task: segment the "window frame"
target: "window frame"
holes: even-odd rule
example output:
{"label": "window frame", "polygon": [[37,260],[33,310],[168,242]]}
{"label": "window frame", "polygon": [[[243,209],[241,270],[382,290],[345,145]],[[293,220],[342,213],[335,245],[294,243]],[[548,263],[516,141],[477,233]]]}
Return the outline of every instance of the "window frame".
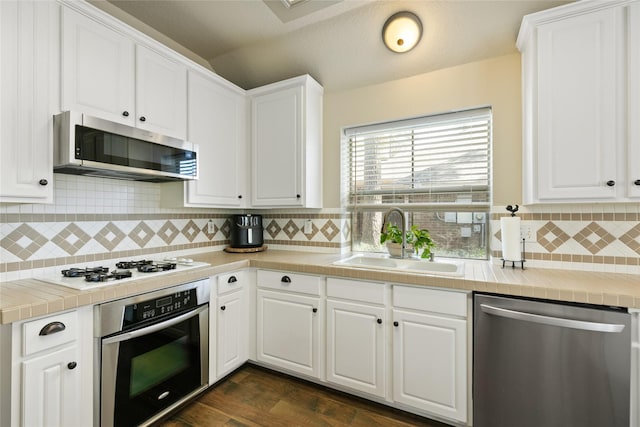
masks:
{"label": "window frame", "polygon": [[[493,143],[493,114],[491,106],[481,106],[462,110],[427,115],[405,119],[393,120],[359,126],[346,127],[342,129],[341,159],[342,187],[341,206],[352,214],[352,223],[351,244],[354,249],[355,226],[355,218],[358,212],[367,211],[383,212],[393,207],[398,207],[407,212],[410,221],[415,212],[434,212],[447,211],[484,213],[485,223],[481,231],[484,235],[480,248],[485,250],[484,260],[490,257],[489,232],[489,218],[492,201]],[[412,137],[411,148],[411,155],[407,156],[411,171],[411,188],[400,191],[386,189],[370,191],[353,192],[355,185],[352,180],[354,173],[351,136],[365,133],[369,135],[385,131],[392,132],[397,129],[406,130],[420,128],[433,124],[440,125],[451,122],[472,120],[475,119],[486,119],[486,175],[482,175],[486,180],[486,185],[475,188],[472,184],[466,188],[455,184],[450,189],[444,188],[434,191],[433,187],[425,188],[416,188],[416,160],[415,155],[417,142]],[[456,198],[447,202],[438,201],[418,202],[409,200],[428,194],[436,197],[447,193]],[[365,202],[367,196],[387,196],[391,201]],[[474,200],[474,190],[477,197],[480,193],[479,200]],[[475,214],[473,225],[475,230]]]}

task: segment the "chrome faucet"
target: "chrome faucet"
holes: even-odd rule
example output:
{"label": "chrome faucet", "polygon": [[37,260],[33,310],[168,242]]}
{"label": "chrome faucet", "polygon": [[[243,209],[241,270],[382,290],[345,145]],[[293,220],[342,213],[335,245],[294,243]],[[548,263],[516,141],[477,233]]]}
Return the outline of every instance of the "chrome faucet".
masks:
{"label": "chrome faucet", "polygon": [[392,213],[398,213],[401,217],[402,220],[401,223],[402,242],[401,247],[401,258],[406,258],[406,236],[407,222],[405,214],[400,208],[395,207],[390,209],[385,213],[382,226],[381,233],[385,233],[385,227],[388,221],[389,217]]}

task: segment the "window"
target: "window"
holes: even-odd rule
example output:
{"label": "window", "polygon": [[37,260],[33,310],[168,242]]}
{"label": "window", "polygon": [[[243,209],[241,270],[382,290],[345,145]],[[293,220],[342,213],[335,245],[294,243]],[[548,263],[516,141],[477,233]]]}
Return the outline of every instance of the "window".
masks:
{"label": "window", "polygon": [[491,187],[490,182],[491,108],[474,109],[344,129],[343,173],[345,190],[343,202],[352,213],[352,250],[357,251],[383,251],[379,238],[384,213],[391,207],[399,207],[408,214],[409,223],[429,230],[436,245],[434,252],[439,256],[487,259],[488,255],[488,220]]}

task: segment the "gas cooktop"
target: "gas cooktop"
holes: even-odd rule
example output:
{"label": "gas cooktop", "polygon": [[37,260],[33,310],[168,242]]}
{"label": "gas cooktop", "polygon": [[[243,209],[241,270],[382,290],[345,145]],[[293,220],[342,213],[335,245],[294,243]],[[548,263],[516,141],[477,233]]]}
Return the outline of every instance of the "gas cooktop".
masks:
{"label": "gas cooktop", "polygon": [[36,279],[45,282],[81,290],[97,288],[126,282],[144,277],[148,277],[165,273],[183,271],[200,267],[208,266],[208,263],[198,262],[185,258],[169,258],[160,260],[145,260],[117,261],[114,268],[100,266],[80,267],[73,267],[61,270],[60,276],[52,277],[36,277]]}

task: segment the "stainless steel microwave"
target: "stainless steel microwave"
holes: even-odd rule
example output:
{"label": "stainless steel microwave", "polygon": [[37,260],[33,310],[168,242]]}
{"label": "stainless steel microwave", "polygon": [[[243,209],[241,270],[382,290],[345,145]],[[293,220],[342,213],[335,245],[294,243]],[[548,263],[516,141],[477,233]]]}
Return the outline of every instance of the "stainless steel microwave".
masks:
{"label": "stainless steel microwave", "polygon": [[198,178],[198,145],[174,138],[72,111],[67,111],[54,116],[54,172],[151,182],[163,182],[185,180],[193,180]]}

